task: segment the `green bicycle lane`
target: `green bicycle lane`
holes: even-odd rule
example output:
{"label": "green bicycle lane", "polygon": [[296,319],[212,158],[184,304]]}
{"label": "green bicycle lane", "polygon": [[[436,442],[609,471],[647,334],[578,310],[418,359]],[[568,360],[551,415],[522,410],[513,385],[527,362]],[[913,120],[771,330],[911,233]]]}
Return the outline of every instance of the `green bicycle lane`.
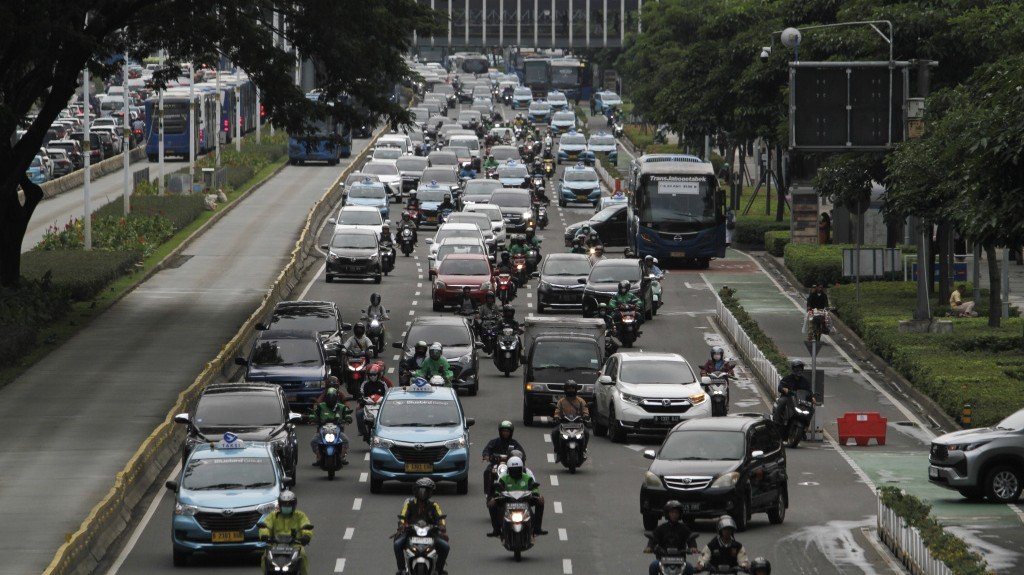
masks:
{"label": "green bicycle lane", "polygon": [[[841,455],[862,471],[874,486],[896,485],[932,505],[934,516],[983,554],[992,569],[1000,573],[1024,571],[1024,528],[1024,512],[1019,507],[967,501],[956,492],[932,485],[927,479],[928,455],[931,438],[937,435],[897,392],[882,383],[883,376],[837,347],[831,337],[825,336],[818,354],[817,368],[825,373],[824,405],[818,408],[819,423],[827,435],[823,448],[838,448]],[[713,262],[715,273],[703,274],[704,279],[716,292],[726,285],[735,290],[735,297],[785,355],[793,359],[803,359],[810,367],[810,355],[802,329],[804,296],[780,277],[775,277],[752,258],[736,250],[729,250],[727,258]],[[873,440],[866,446],[848,445],[840,448],[834,440],[838,437],[837,418],[850,411],[877,412],[888,419],[886,445],[876,445]],[[850,485],[858,481],[857,475],[851,472]]]}

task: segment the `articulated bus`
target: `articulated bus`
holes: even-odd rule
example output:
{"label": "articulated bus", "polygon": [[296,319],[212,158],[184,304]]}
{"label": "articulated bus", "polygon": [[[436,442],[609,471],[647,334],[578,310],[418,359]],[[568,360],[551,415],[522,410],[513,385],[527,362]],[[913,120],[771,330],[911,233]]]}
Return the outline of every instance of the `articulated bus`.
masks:
{"label": "articulated bus", "polygon": [[[214,139],[217,133],[216,108],[216,95],[197,86],[193,95],[196,108],[193,128],[189,128],[189,91],[187,87],[170,88],[164,92],[164,156],[178,157],[187,160],[189,156],[189,139],[195,139],[195,155],[204,154],[215,146]],[[152,96],[145,101],[145,131],[146,153],[150,162],[158,162],[159,146],[159,96]]]}
{"label": "articulated bus", "polygon": [[[351,129],[332,117],[309,121],[308,126],[312,128],[309,133],[297,134],[290,134],[288,147],[289,161],[292,165],[300,165],[308,161],[325,162],[329,165],[337,165],[342,157],[349,157],[351,153]],[[319,101],[321,93],[315,91],[306,94],[307,99],[314,101]],[[333,106],[336,104],[329,101],[326,106]]]}
{"label": "articulated bus", "polygon": [[628,187],[631,192],[627,207],[627,243],[641,258],[649,254],[662,259],[687,260],[707,269],[711,259],[724,257],[726,248],[725,194],[719,188],[712,164],[694,156],[678,154],[653,154],[643,156],[633,162]]}

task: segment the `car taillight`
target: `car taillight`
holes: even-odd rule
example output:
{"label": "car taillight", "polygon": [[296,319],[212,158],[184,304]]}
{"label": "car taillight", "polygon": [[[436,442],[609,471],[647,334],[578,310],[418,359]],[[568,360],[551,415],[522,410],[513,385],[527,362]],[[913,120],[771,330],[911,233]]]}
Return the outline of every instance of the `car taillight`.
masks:
{"label": "car taillight", "polygon": [[225,132],[229,132],[230,130],[230,123],[228,119],[224,119],[222,125],[223,123],[223,131]]}
{"label": "car taillight", "polygon": [[264,105],[262,103],[260,106],[260,117],[262,118],[266,116],[266,109]]}

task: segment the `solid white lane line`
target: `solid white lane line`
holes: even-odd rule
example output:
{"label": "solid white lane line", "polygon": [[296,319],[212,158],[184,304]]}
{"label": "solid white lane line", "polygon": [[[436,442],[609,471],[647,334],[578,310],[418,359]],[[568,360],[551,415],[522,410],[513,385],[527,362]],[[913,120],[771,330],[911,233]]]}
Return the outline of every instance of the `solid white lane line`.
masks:
{"label": "solid white lane line", "polygon": [[363,483],[367,482],[368,478],[368,473],[366,472],[362,472],[359,477],[359,482]]}
{"label": "solid white lane line", "polygon": [[558,531],[559,540],[562,541],[566,541],[568,540],[567,531],[565,528],[559,528]]}
{"label": "solid white lane line", "polygon": [[362,498],[355,498],[353,502],[352,510],[357,511],[361,510],[362,502]]}
{"label": "solid white lane line", "polygon": [[563,575],[572,575],[573,572],[572,567],[572,560],[567,558],[562,560],[563,568]]}
{"label": "solid white lane line", "polygon": [[354,532],[354,528],[350,527],[348,527],[345,531],[343,536],[343,540],[350,540],[353,538]]}
{"label": "solid white lane line", "polygon": [[555,454],[551,453],[548,453],[547,456],[548,463],[555,463]]}
{"label": "solid white lane line", "polygon": [[558,476],[556,475],[550,475],[550,484],[553,486],[558,486],[559,484]]}
{"label": "solid white lane line", "polygon": [[345,568],[346,560],[345,558],[337,558],[334,571],[336,573],[343,573]]}
{"label": "solid white lane line", "polygon": [[[146,512],[119,555],[108,571],[106,575],[113,575],[117,573],[137,543],[148,524],[151,520],[158,508],[160,503],[168,490],[164,489],[160,489],[154,497]],[[173,480],[181,471],[180,461],[167,477],[165,481]]]}
{"label": "solid white lane line", "polygon": [[554,501],[556,502],[553,502],[553,508],[555,513],[558,514],[562,514],[563,512],[562,503],[558,501]]}
{"label": "solid white lane line", "polygon": [[311,288],[325,270],[326,266],[326,262],[320,266],[316,272],[315,272],[310,280],[297,299],[300,300],[304,300]]}

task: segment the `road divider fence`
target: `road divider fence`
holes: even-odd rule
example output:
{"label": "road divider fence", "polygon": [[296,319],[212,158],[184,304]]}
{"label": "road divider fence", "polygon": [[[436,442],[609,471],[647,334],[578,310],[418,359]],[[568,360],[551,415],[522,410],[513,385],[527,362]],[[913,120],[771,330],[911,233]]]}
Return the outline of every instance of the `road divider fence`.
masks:
{"label": "road divider fence", "polygon": [[781,379],[776,367],[753,341],[742,327],[734,315],[725,305],[718,293],[711,289],[716,303],[716,322],[732,342],[746,363],[753,370],[760,385],[769,398],[775,396],[775,384]]}
{"label": "road divider fence", "polygon": [[878,497],[877,528],[879,538],[894,554],[908,570],[911,575],[953,575],[953,571],[943,562],[933,557],[919,530],[909,524],[892,509],[885,504],[880,494]]}

